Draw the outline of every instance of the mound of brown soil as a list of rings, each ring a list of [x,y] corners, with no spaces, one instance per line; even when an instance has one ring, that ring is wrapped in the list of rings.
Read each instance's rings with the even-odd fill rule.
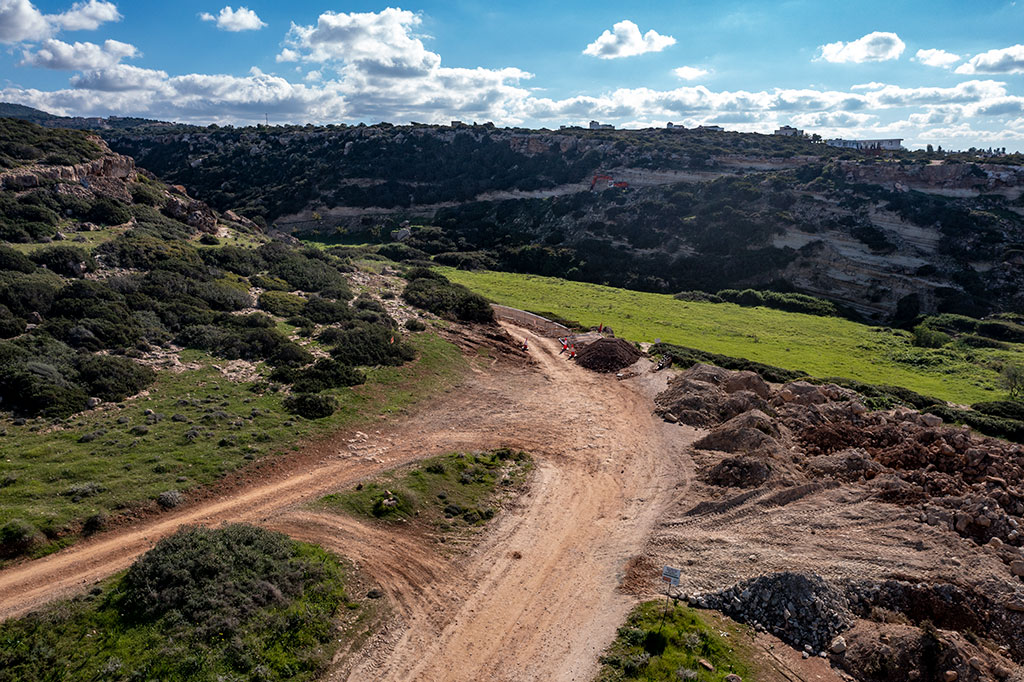
[[[602,338],[584,347],[577,356],[577,362],[582,366],[595,372],[615,372],[630,366],[642,357],[642,353],[627,341],[617,338]]]

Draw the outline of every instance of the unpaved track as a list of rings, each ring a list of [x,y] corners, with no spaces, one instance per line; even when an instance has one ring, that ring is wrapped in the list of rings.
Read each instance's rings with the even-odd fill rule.
[[[65,596],[130,565],[139,554],[184,523],[258,522],[324,545],[354,559],[386,592],[402,625],[373,641],[360,656],[334,671],[332,678],[358,680],[583,680],[594,675],[599,652],[609,643],[634,599],[616,592],[628,559],[641,551],[661,509],[686,489],[685,439],[651,414],[650,399],[632,384],[584,371],[557,354],[554,342],[510,327],[517,337],[529,336],[536,367],[519,368],[502,365],[480,373],[427,408],[373,436],[374,455],[353,455],[344,438],[337,437],[309,469],[282,472],[222,499],[210,501],[0,573],[0,619],[21,614],[59,596]],[[413,535],[389,533],[363,523],[306,509],[304,503],[379,471],[453,449],[485,449],[506,445],[531,451],[538,465],[530,491],[467,556],[446,559]]]

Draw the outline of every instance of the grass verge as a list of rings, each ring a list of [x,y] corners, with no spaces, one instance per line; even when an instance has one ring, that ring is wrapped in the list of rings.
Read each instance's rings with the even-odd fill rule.
[[[280,456],[299,447],[299,443],[409,408],[420,401],[457,384],[468,364],[458,348],[433,333],[412,335],[419,359],[400,367],[369,368],[365,385],[333,390],[341,405],[334,415],[310,421],[284,411],[280,394],[268,391],[262,379],[238,381],[227,378],[218,368],[226,363],[199,351],[182,351],[180,360],[191,368],[182,372],[160,371],[153,386],[143,395],[55,422],[35,418],[20,425],[7,418],[0,425],[0,529],[14,522],[23,528],[33,556],[41,556],[73,542],[79,529],[89,532],[101,529],[112,515],[125,514],[141,507],[172,506],[187,498],[189,491],[215,482],[228,473],[259,460]]]
[[[520,488],[532,466],[532,460],[523,452],[503,448],[483,453],[451,453],[423,460],[412,466],[391,471],[351,489],[324,497],[318,503],[331,510],[386,522],[416,521],[443,532],[483,525],[496,514],[499,498]]]
[[[445,276],[498,303],[525,310],[545,310],[592,327],[602,323],[612,327],[617,335],[636,341],[662,341],[825,377],[844,377],[870,383],[904,387],[919,393],[962,404],[1000,399],[1007,395],[999,384],[999,372],[1006,362],[1024,362],[1024,345],[1008,344],[1006,349],[921,348],[914,346],[909,332],[863,325],[840,318],[814,316],[759,307],[742,307],[736,304],[681,301],[667,295],[645,293],[533,275],[440,268]]]
[[[641,680],[647,682],[678,682],[683,679],[704,682],[723,681],[728,674],[735,674],[745,679],[757,679],[753,673],[757,667],[750,662],[750,652],[741,645],[742,631],[738,625],[724,637],[719,622],[712,627],[699,612],[682,605],[670,607],[663,601],[648,601],[635,607],[600,660],[602,666],[597,677],[597,682],[619,682],[629,680]]]

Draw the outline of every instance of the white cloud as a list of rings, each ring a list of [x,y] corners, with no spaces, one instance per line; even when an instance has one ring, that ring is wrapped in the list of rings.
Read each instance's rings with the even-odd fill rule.
[[[939,49],[919,49],[916,53],[914,60],[919,62],[928,66],[944,68],[948,68],[963,58],[961,56]]]
[[[902,54],[905,48],[905,43],[894,33],[877,31],[868,34],[854,41],[847,43],[840,41],[819,46],[819,54],[815,59],[835,63],[856,63],[886,61],[896,59]]]
[[[993,74],[1006,73],[1011,74],[1024,73],[1024,45],[1018,44],[1007,48],[995,49],[976,55],[956,69],[957,74]]]
[[[626,20],[615,23],[611,31],[606,30],[593,42],[584,49],[583,54],[604,59],[610,59],[634,56],[650,52],[658,52],[676,43],[676,38],[669,36],[661,35],[652,29],[641,35],[639,28],[634,22]]]
[[[109,67],[85,72],[71,78],[71,85],[78,89],[105,92],[146,91],[166,91],[166,82],[168,75],[165,71],[147,69],[124,64],[117,64]]]
[[[689,81],[691,80],[695,80],[704,76],[708,75],[709,71],[705,69],[689,66],[682,66],[673,70],[674,74],[681,79]]]
[[[103,23],[120,21],[122,17],[114,3],[96,0],[88,0],[88,2],[77,2],[73,4],[71,9],[60,14],[48,16],[47,19],[60,28],[66,30],[95,30]]]
[[[95,30],[104,22],[119,21],[122,17],[113,3],[96,0],[74,3],[71,9],[59,14],[44,15],[28,0],[0,0],[0,43],[9,44],[39,41],[50,37],[60,30]]]
[[[315,26],[300,26],[293,23],[286,37],[286,46],[277,57],[278,61],[339,62],[349,64],[368,74],[395,77],[411,77],[425,75],[440,66],[440,56],[427,50],[420,38],[411,32],[422,21],[419,15],[409,11],[393,8],[388,8],[378,13],[342,13],[326,12],[320,15]]]
[[[49,37],[53,32],[53,28],[43,15],[32,4],[29,0],[0,0],[0,43],[11,44],[26,41],[32,41]]]
[[[305,75],[304,79],[308,82],[319,82],[323,80],[323,73],[319,70],[312,70]]]
[[[872,82],[860,84],[856,84],[850,87],[850,89],[855,91],[862,90],[876,90],[887,86],[885,85],[887,84],[879,82],[873,81]]]
[[[133,45],[114,40],[107,40],[102,46],[91,42],[76,42],[71,44],[55,39],[46,39],[35,52],[25,50],[20,65],[62,70],[87,70],[107,68],[118,63],[123,59],[137,57],[138,51]]]
[[[268,25],[257,16],[256,12],[244,6],[240,6],[237,10],[233,10],[231,6],[224,6],[216,16],[206,12],[200,14],[200,18],[204,21],[216,22],[217,27],[222,30],[234,32],[258,30]]]

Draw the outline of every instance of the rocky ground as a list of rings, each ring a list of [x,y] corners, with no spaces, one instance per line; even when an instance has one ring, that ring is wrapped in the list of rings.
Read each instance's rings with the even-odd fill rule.
[[[672,378],[656,399],[656,412],[688,433],[699,428],[692,450],[698,479],[666,514],[647,548],[645,562],[684,565],[683,596],[696,606],[715,609],[778,637],[808,656],[829,657],[835,667],[860,680],[937,680],[1024,679],[1024,583],[1024,551],[1020,528],[1024,511],[1024,447],[975,435],[965,428],[943,425],[936,416],[904,409],[870,412],[849,389],[798,382],[773,387],[753,373],[696,365]]]

